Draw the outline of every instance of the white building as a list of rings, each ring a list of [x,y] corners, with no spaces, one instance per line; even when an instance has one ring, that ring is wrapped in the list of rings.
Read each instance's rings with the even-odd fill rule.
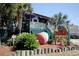
[[[71,35],[75,35],[79,36],[79,26],[77,25],[72,25],[74,24],[70,25],[69,24],[70,33]]]

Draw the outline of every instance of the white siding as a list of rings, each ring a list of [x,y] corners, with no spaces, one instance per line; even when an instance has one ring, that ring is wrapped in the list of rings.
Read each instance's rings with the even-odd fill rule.
[[[54,30],[54,26],[48,22],[48,26],[47,24],[48,29],[50,29],[53,34]]]

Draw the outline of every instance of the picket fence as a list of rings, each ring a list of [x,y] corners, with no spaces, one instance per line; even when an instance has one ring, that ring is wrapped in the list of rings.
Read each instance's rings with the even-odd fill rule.
[[[79,47],[65,47],[61,48],[40,48],[32,50],[16,50],[15,56],[31,56],[44,55],[55,53],[65,52],[68,51],[79,50]]]

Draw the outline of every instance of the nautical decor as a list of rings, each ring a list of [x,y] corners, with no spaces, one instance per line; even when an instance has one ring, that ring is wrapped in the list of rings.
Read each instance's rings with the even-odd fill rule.
[[[39,33],[37,35],[37,39],[41,45],[42,45],[47,43],[49,38],[48,33],[44,32]]]

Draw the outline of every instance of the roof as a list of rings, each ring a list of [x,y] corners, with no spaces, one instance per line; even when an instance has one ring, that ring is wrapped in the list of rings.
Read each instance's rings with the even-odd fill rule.
[[[31,17],[32,18],[38,16],[39,18],[43,18],[49,20],[47,19],[52,19],[50,17],[42,15],[35,13],[30,14],[26,13],[25,12],[25,16],[29,16],[26,18],[30,18]]]
[[[42,15],[36,13],[32,13],[36,15],[37,15],[41,18],[52,19],[50,17]]]

